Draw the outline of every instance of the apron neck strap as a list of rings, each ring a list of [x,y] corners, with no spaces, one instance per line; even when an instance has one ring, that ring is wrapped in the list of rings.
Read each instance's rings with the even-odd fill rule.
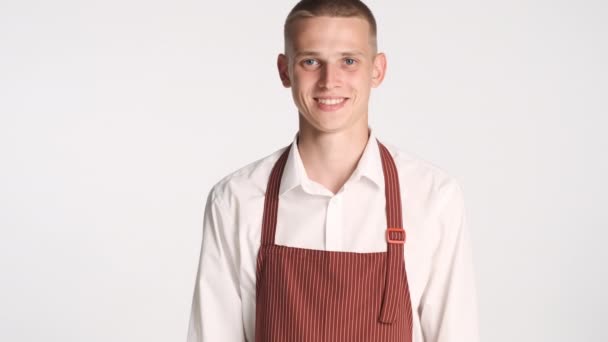
[[[279,194],[280,185],[282,176],[291,147],[290,144],[281,155],[277,162],[275,164],[271,172],[267,186],[265,197],[262,228],[262,238],[261,243],[265,246],[274,245],[278,210]]]

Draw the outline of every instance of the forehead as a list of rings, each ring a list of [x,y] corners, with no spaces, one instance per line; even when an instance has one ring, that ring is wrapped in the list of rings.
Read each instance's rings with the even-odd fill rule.
[[[365,19],[358,17],[338,17],[318,16],[320,17],[299,18],[292,23],[291,36],[291,41],[294,52],[301,50],[330,49],[355,49],[367,51],[371,48],[371,36],[370,25]]]

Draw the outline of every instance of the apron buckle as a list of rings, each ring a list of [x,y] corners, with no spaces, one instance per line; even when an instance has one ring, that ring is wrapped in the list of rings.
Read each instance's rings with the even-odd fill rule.
[[[388,243],[391,244],[404,244],[406,239],[406,233],[404,229],[402,228],[387,228],[386,231],[386,238]]]

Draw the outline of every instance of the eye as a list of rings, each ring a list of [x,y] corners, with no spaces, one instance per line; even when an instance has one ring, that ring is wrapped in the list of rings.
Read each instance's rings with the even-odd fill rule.
[[[347,65],[352,65],[356,64],[357,61],[355,59],[351,58],[347,58],[344,60]]]
[[[313,66],[319,63],[314,59],[305,59],[303,62],[305,66]]]

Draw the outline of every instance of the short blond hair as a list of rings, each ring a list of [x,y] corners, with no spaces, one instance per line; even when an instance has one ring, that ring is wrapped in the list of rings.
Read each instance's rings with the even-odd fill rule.
[[[300,0],[292,9],[285,20],[284,29],[284,38],[285,52],[287,52],[287,47],[291,37],[292,31],[291,29],[293,22],[299,19],[321,16],[338,17],[358,17],[363,19],[368,22],[370,28],[371,42],[374,53],[377,49],[377,28],[376,21],[372,12],[362,1],[358,0]]]

